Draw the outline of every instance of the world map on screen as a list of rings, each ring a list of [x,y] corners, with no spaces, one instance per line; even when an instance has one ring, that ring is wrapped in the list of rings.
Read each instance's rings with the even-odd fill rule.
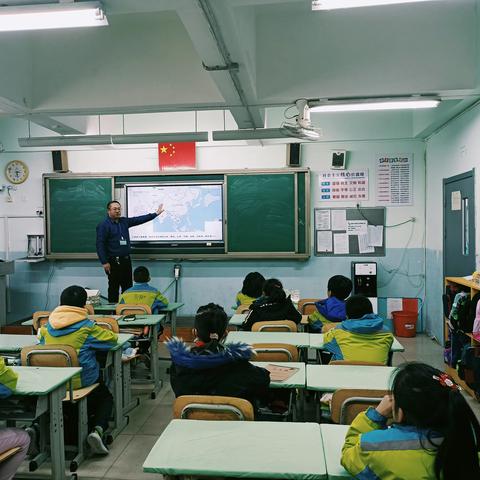
[[[134,186],[127,186],[127,202],[128,216],[132,217],[155,211],[161,203],[165,211],[154,220],[145,224],[130,228],[130,241],[184,242],[188,241],[217,242],[223,240],[223,207],[222,184],[190,184],[188,185]]]

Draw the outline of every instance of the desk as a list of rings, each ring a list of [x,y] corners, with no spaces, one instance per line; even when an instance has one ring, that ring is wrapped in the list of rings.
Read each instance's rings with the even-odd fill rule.
[[[326,479],[326,467],[324,457],[321,453],[321,437],[319,424],[310,423],[215,421],[179,420],[175,418],[165,429],[148,455],[143,465],[144,472],[168,475],[217,476],[225,477],[314,480]]]
[[[228,333],[225,343],[243,342],[248,344],[261,343],[281,343],[294,345],[300,348],[305,348],[310,346],[310,334],[306,333],[288,332],[261,332],[239,331],[233,331]]]
[[[46,428],[40,429],[41,437],[49,430],[50,440],[50,455],[52,466],[51,478],[60,480],[65,478],[65,456],[62,401],[66,392],[66,385],[73,376],[81,371],[81,368],[30,367],[11,367],[19,376],[16,388],[13,392],[13,397],[37,397],[37,402],[33,420],[44,414],[49,412],[49,422],[44,422]],[[31,462],[31,466],[37,466],[44,462],[48,457],[44,435],[40,442],[41,451]],[[13,421],[9,413],[7,418],[2,418],[2,410],[0,410],[0,419]]]
[[[243,323],[245,319],[247,314],[234,314],[229,320],[229,326],[231,326],[239,328]]]
[[[308,390],[312,390],[326,392],[333,392],[340,389],[347,388],[360,388],[378,390],[388,390],[390,387],[390,380],[392,373],[397,369],[393,367],[346,365],[307,365],[306,370],[306,386]]]
[[[38,338],[34,335],[5,334],[0,334],[0,355],[4,354],[9,355],[19,356],[20,353],[23,347],[30,346],[34,345],[38,343]]]
[[[176,335],[176,320],[177,310],[185,304],[181,302],[170,302],[167,306],[160,309],[159,314],[165,314],[167,318],[167,322],[165,323],[170,323],[171,327],[171,335],[174,336]],[[94,308],[95,313],[102,314],[115,314],[117,304],[107,303],[105,304],[95,305]]]
[[[270,382],[270,388],[297,388],[301,389],[305,388],[306,382],[306,374],[305,363],[301,362],[255,362],[255,361],[250,363],[254,364],[253,365],[264,368],[268,365],[276,365],[288,367],[298,368],[299,370],[287,380],[279,382]]]
[[[354,478],[343,468],[340,462],[342,449],[349,426],[347,425],[340,425],[322,424],[320,425],[327,472],[329,480],[345,480]]]

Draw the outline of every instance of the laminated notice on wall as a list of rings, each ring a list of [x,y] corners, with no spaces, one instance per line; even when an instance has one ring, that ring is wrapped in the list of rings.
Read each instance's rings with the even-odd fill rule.
[[[368,200],[368,169],[364,170],[323,171],[319,172],[320,201],[347,201]]]
[[[377,163],[376,175],[377,179],[376,186],[376,200],[378,205],[393,206],[413,205],[413,154],[388,154],[386,155],[378,155],[376,165]]]

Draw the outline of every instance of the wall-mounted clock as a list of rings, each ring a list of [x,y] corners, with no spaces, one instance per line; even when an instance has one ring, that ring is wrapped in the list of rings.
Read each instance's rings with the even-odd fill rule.
[[[10,183],[16,184],[20,184],[24,182],[28,178],[29,172],[28,166],[23,162],[19,160],[13,160],[8,162],[5,168],[5,176]]]

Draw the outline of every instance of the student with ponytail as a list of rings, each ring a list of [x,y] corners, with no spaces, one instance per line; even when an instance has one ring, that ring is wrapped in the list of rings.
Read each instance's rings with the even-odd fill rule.
[[[257,403],[268,399],[268,389],[270,381],[269,372],[262,368],[256,367],[249,362],[253,354],[251,346],[241,343],[223,344],[223,340],[226,335],[228,319],[224,309],[218,305],[211,303],[198,309],[195,319],[193,332],[195,336],[194,345],[191,349],[180,339],[173,338],[166,343],[171,355],[172,363],[170,370],[171,386],[176,396],[187,395],[214,395],[240,397],[250,401],[255,407]]]
[[[250,331],[254,323],[262,321],[289,320],[293,321],[297,324],[300,323],[302,317],[293,304],[290,297],[286,295],[281,282],[277,279],[272,278],[266,281],[263,288],[263,296],[250,306],[250,310],[241,327],[242,330]]]
[[[342,452],[342,464],[354,478],[391,480],[396,479],[467,480],[480,479],[479,455],[480,437],[480,427],[473,413],[464,398],[459,388],[448,375],[426,364],[411,362],[400,366],[394,374],[392,394],[384,397],[376,409],[371,408],[359,414],[350,426]],[[390,418],[393,422],[390,427],[385,426]]]

